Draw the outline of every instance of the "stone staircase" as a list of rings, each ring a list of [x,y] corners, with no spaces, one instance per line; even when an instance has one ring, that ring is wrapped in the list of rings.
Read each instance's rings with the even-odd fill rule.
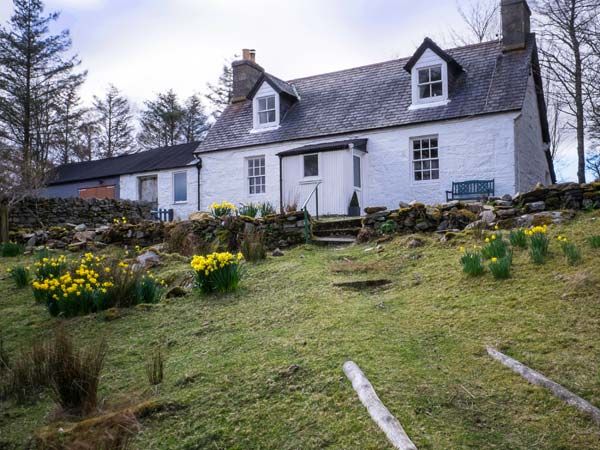
[[[312,241],[319,244],[330,245],[340,245],[354,243],[358,234],[362,227],[361,217],[336,217],[334,218],[327,218],[313,221],[312,226]]]

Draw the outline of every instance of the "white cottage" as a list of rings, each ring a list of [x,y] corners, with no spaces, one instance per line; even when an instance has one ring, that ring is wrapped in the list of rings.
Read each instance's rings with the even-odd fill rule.
[[[268,201],[279,206],[306,201],[318,184],[318,198],[310,198],[309,209],[314,210],[318,201],[321,214],[346,214],[352,196],[356,191],[361,206],[397,207],[399,201],[443,202],[454,183],[475,180],[493,180],[493,195],[514,194],[531,188],[538,182],[550,184],[554,176],[548,149],[549,135],[535,37],[530,31],[530,10],[525,0],[502,0],[503,35],[501,40],[444,50],[427,38],[412,57],[283,82],[256,64],[254,51],[244,50],[242,60],[233,63],[233,100],[196,151],[203,164],[200,173],[200,209],[206,209],[212,202],[226,200],[240,203]]]
[[[287,81],[273,76],[256,63],[254,50],[243,50],[243,59],[233,63],[233,100],[201,143],[142,152],[152,157],[133,155],[107,165],[100,161],[62,171],[77,178],[95,182],[100,173],[111,183],[118,180],[115,190],[119,198],[154,201],[159,208],[174,209],[176,218],[186,218],[192,211],[207,210],[212,203],[225,200],[236,203],[268,202],[282,209],[288,204],[307,205],[311,212],[345,216],[355,192],[360,206],[385,206],[395,209],[400,201],[443,202],[456,187],[477,187],[472,196],[513,194],[531,189],[538,183],[554,183],[554,172],[548,150],[549,134],[535,36],[530,31],[530,10],[525,0],[501,0],[502,36],[499,40],[444,50],[427,37],[411,57]],[[75,178],[61,176],[50,188],[59,191]]]

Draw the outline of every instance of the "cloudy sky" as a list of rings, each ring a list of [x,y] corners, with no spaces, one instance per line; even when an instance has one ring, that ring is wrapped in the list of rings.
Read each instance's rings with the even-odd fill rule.
[[[435,38],[441,45],[449,44],[449,29],[461,30],[463,26],[454,0],[429,0],[422,2],[410,0],[85,0],[46,0],[47,11],[61,11],[61,17],[54,27],[56,31],[67,28],[71,31],[74,51],[82,58],[82,68],[88,71],[88,78],[81,94],[85,101],[104,91],[108,83],[113,83],[126,94],[137,107],[157,93],[172,88],[181,96],[205,92],[206,83],[217,80],[224,62],[243,48],[256,48],[258,62],[270,72],[284,80],[382,61],[411,54],[426,35]],[[566,178],[574,177],[573,150],[567,147],[561,175]],[[5,22],[11,14],[12,2],[4,0],[0,2],[0,21]]]

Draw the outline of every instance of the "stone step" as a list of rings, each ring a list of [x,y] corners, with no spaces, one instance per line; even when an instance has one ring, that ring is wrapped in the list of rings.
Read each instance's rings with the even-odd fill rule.
[[[333,236],[321,237],[315,236],[312,238],[312,242],[317,244],[330,245],[344,245],[351,244],[355,242],[355,238],[351,236]]]
[[[326,230],[320,229],[313,229],[313,235],[316,236],[323,237],[332,236],[330,237],[339,236],[352,236],[356,237],[362,228],[360,227],[353,227],[349,228],[345,228],[325,229]]]
[[[312,228],[319,231],[326,230],[339,229],[356,228],[360,228],[362,225],[362,219],[359,217],[352,217],[348,218],[341,218],[321,220],[317,220],[313,221]]]

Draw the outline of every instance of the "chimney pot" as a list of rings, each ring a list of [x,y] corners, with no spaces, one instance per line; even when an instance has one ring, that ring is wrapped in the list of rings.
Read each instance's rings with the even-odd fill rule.
[[[525,49],[531,26],[530,23],[531,12],[526,0],[501,0],[502,37],[503,45],[503,51],[508,52],[514,50]]]
[[[252,49],[243,49],[242,52],[242,58],[243,60],[255,62],[256,52],[256,50]]]

